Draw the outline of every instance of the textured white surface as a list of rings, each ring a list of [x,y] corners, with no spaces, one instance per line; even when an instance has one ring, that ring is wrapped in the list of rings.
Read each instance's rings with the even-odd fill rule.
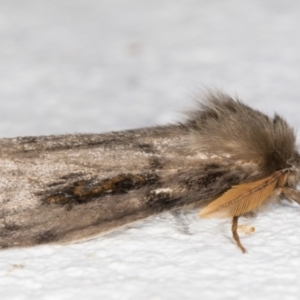
[[[98,132],[167,123],[179,118],[177,112],[190,106],[202,85],[220,87],[232,95],[236,92],[245,102],[270,114],[277,110],[296,128],[300,127],[299,113],[300,45],[299,33],[300,23],[300,1],[254,0],[250,1],[160,0],[57,0],[43,1],[0,0],[0,137],[81,132]],[[260,213],[256,219],[242,221],[257,227],[254,234],[241,238],[249,253],[243,256],[232,241],[229,220],[201,220],[192,212],[176,218],[170,214],[164,214],[130,225],[128,229],[123,229],[89,242],[67,246],[49,246],[1,251],[0,262],[0,299],[239,299],[299,299],[300,247],[299,206],[283,203]]]

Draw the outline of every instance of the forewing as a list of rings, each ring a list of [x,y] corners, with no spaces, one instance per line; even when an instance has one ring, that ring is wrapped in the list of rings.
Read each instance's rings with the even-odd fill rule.
[[[188,137],[188,130],[181,126],[166,126],[96,135],[76,135],[37,137],[28,137],[12,139],[0,139],[0,168],[1,172],[0,189],[0,248],[27,246],[46,243],[61,243],[74,242],[91,238],[121,226],[166,210],[213,199],[235,184],[242,182],[249,172],[243,172],[240,167],[225,161],[188,153],[183,145]]]

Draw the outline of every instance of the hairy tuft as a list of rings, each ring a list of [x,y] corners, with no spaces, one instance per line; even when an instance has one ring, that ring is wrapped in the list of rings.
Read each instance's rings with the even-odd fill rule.
[[[230,155],[233,159],[256,162],[262,167],[261,171],[265,174],[269,174],[275,171],[296,166],[299,158],[295,143],[296,139],[294,130],[287,125],[286,121],[276,114],[273,119],[260,112],[251,108],[240,101],[232,98],[227,95],[220,92],[213,93],[209,93],[204,101],[198,103],[198,109],[188,113],[188,120],[186,124],[192,132],[192,139],[190,147],[194,150],[201,152],[207,152],[219,155]]]

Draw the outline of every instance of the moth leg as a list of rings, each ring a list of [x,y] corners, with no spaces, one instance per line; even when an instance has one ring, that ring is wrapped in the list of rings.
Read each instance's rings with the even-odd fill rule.
[[[290,199],[294,201],[299,204],[300,204],[300,191],[298,191],[298,190],[285,187],[283,189],[282,187],[282,192],[281,192],[285,197]]]
[[[240,241],[240,240],[239,236],[237,232],[238,226],[238,218],[239,218],[238,216],[234,216],[232,220],[232,231],[233,237],[237,245],[241,250],[244,253],[248,252],[247,251],[243,246]]]

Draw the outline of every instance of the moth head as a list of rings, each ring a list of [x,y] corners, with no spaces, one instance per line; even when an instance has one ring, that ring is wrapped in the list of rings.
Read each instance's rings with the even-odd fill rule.
[[[287,167],[288,165],[287,172],[287,178],[285,186],[295,188],[299,184],[300,180],[300,155],[296,150],[293,156],[293,157],[288,160],[287,161]]]

